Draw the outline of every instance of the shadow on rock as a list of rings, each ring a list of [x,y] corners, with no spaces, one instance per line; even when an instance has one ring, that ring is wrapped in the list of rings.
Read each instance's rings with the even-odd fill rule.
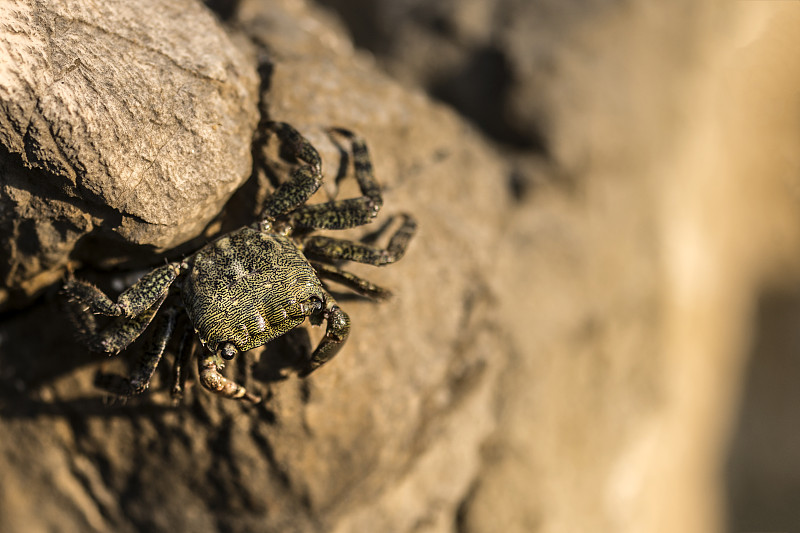
[[[190,407],[200,418],[214,395],[199,386],[194,363],[190,366],[186,395],[182,400],[174,400],[169,393],[177,344],[174,338],[157,370],[152,387],[139,396],[120,398],[110,396],[93,385],[96,372],[110,370],[126,374],[149,339],[148,332],[117,356],[92,353],[77,339],[70,323],[66,318],[60,296],[51,291],[39,304],[25,310],[7,313],[0,318],[0,418],[33,418],[41,416],[72,417],[117,417],[150,418]],[[307,330],[298,328],[271,342],[263,348],[240,355],[225,373],[256,391],[265,398],[258,406],[231,401],[245,409],[256,409],[260,417],[269,422],[275,418],[268,406],[271,385],[285,380],[300,369],[313,351],[312,342]]]

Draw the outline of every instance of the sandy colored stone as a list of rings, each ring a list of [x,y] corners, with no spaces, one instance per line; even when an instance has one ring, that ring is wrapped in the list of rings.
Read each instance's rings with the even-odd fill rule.
[[[59,277],[70,257],[94,266],[130,258],[133,245],[145,245],[156,251],[173,247],[197,235],[219,211],[222,205],[251,173],[250,142],[257,118],[255,111],[257,80],[247,49],[238,49],[211,14],[196,2],[70,2],[53,4],[31,0],[0,5],[0,138],[3,166],[0,198],[2,298],[29,296]]]
[[[341,10],[357,42],[375,54],[381,67],[455,106],[502,147],[514,170],[512,182],[522,204],[510,215],[499,279],[515,357],[501,380],[499,427],[486,446],[486,464],[458,521],[462,531],[650,531],[791,530],[799,521],[789,494],[800,485],[790,466],[796,461],[795,396],[787,378],[794,368],[798,245],[797,142],[796,8],[787,4],[700,2],[571,2],[511,0],[393,1],[325,0]],[[527,292],[515,282],[525,276]]]
[[[300,328],[227,370],[267,397],[257,408],[212,397],[195,386],[180,407],[169,401],[167,363],[147,394],[127,402],[105,402],[91,383],[97,367],[122,368],[136,356],[130,352],[112,360],[88,354],[71,337],[55,297],[6,316],[0,324],[0,411],[1,529],[7,532],[62,529],[86,531],[487,532],[790,530],[797,514],[785,494],[798,484],[790,466],[796,462],[794,362],[796,358],[800,248],[796,43],[797,7],[767,3],[665,5],[613,2],[499,2],[395,3],[387,35],[415,36],[404,50],[388,40],[374,58],[353,48],[339,19],[302,1],[242,2],[231,23],[244,50],[253,45],[262,81],[261,107],[267,117],[293,123],[319,147],[328,177],[335,176],[341,156],[326,129],[337,125],[357,131],[369,144],[386,203],[374,227],[333,234],[358,237],[407,210],[420,221],[420,231],[402,261],[384,268],[354,266],[352,270],[395,291],[395,298],[382,304],[340,297],[353,322],[352,336],[338,357],[307,380],[298,380],[290,368],[320,338],[319,328]],[[431,72],[490,42],[518,80],[492,108],[513,109],[517,134],[531,124],[548,149],[495,150],[503,141],[428,99],[415,72]],[[247,222],[271,187],[268,176],[256,174],[234,194],[211,231]],[[351,179],[329,180],[314,201],[357,194]],[[126,285],[114,275],[85,268],[84,273],[112,292]],[[380,72],[400,65],[409,60],[404,86]],[[538,174],[533,187],[520,187],[520,161]],[[278,176],[286,169],[272,146],[263,152]],[[148,251],[139,261],[161,259]]]
[[[14,512],[11,531],[30,521],[37,524],[68,523],[85,530],[216,531],[356,531],[373,523],[408,531],[426,523],[436,530],[451,524],[481,465],[480,446],[494,428],[492,392],[497,375],[507,359],[490,281],[507,194],[503,184],[504,166],[475,132],[450,111],[390,80],[354,49],[327,17],[294,2],[264,4],[243,3],[238,27],[260,47],[261,73],[266,73],[264,103],[269,117],[293,123],[320,148],[329,177],[335,175],[341,156],[325,131],[333,125],[351,128],[367,140],[384,194],[384,207],[375,227],[392,220],[392,213],[411,212],[421,227],[404,260],[383,269],[354,265],[354,271],[391,289],[397,296],[383,305],[348,297],[338,299],[353,321],[352,337],[337,358],[306,381],[288,371],[289,363],[320,338],[320,329],[302,329],[268,347],[253,366],[249,385],[267,397],[266,405],[254,407],[213,397],[196,386],[181,406],[173,407],[162,375],[143,397],[109,406],[91,382],[99,361],[70,340],[68,327],[56,320],[47,335],[35,335],[37,322],[58,314],[57,302],[35,308],[2,325],[3,361],[10,389],[1,406],[9,429],[49,459],[31,475],[41,485],[55,471],[49,503],[34,517],[36,505],[18,493],[0,499],[0,516]],[[255,191],[249,199],[236,195],[225,212],[237,221],[264,192],[257,177],[244,188]],[[3,442],[0,455],[9,459],[22,453],[11,440]],[[340,183],[339,197],[356,194],[351,178]],[[130,353],[103,366],[114,368],[136,356]],[[318,200],[336,192],[332,178]],[[96,272],[97,281],[106,288],[113,279]],[[353,237],[376,228],[342,232]]]

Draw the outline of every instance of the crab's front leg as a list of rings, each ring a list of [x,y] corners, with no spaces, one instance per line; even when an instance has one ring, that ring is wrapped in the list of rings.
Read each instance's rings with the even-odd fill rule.
[[[296,130],[288,124],[280,122],[268,122],[267,127],[275,132],[283,144],[292,155],[303,163],[292,171],[289,181],[280,185],[266,202],[262,214],[261,219],[271,219],[288,213],[304,203],[318,190],[322,183],[322,164],[317,150]]]
[[[326,303],[323,316],[327,323],[326,331],[325,335],[313,353],[310,359],[299,373],[300,377],[308,376],[312,372],[333,358],[339,351],[348,337],[350,329],[350,320],[348,315],[343,311],[329,294],[326,294]]]
[[[376,285],[355,275],[355,274],[345,271],[334,265],[329,265],[314,261],[310,262],[320,279],[329,279],[345,286],[360,295],[377,300],[386,300],[392,296],[391,291]]]
[[[79,334],[93,351],[116,354],[139,337],[148,326],[166,298],[170,287],[180,272],[182,266],[178,263],[169,263],[146,274],[136,283],[120,295],[117,302],[113,301],[98,288],[90,283],[76,279],[70,275],[62,289],[71,302],[79,304],[81,308],[67,307],[67,311]],[[117,317],[104,329],[100,331],[94,315],[99,314]]]
[[[69,318],[75,327],[78,338],[85,342],[91,351],[112,354],[116,354],[123,350],[140,336],[149,325],[158,312],[167,295],[163,294],[151,307],[130,318],[122,316],[116,317],[104,329],[99,329],[94,314],[85,309],[78,312],[70,307],[66,308]]]
[[[136,317],[146,310],[152,308],[155,303],[165,296],[171,285],[180,273],[181,263],[169,263],[147,273],[132,286],[121,293],[116,302],[113,301],[97,287],[88,282],[76,279],[70,276],[64,286],[64,290],[71,300],[82,303],[86,306],[85,310],[97,314],[112,316]]]
[[[387,248],[383,249],[357,242],[315,235],[310,236],[303,241],[303,253],[310,258],[318,258],[331,262],[344,260],[380,266],[395,262],[402,258],[417,228],[417,224],[413,217],[407,214],[401,214],[402,224],[390,239]]]
[[[228,359],[232,358],[225,350],[233,347],[230,343],[223,343],[216,353],[204,350],[198,358],[198,371],[200,383],[209,391],[230,399],[242,399],[254,403],[259,403],[261,398],[250,393],[242,386],[235,382],[224,377],[219,371],[218,358],[221,357]]]

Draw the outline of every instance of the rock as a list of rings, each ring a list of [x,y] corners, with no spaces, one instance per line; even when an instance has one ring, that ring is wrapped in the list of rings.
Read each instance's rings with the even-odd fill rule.
[[[336,359],[305,381],[283,368],[320,338],[319,328],[300,328],[250,358],[242,357],[231,373],[250,377],[249,384],[268,398],[256,408],[216,398],[195,386],[181,406],[173,406],[167,391],[168,376],[158,375],[144,396],[108,406],[91,383],[98,359],[73,342],[54,301],[21,312],[0,325],[0,391],[0,426],[18,436],[0,443],[0,465],[12,481],[28,487],[0,496],[0,516],[8,516],[6,529],[66,527],[88,531],[218,531],[357,531],[374,527],[398,531],[441,530],[451,525],[481,466],[481,445],[494,428],[492,392],[499,372],[508,359],[491,282],[508,196],[504,186],[505,166],[472,128],[450,111],[401,86],[376,70],[369,58],[355,51],[333,20],[298,2],[242,2],[234,24],[258,46],[264,83],[263,108],[269,118],[288,121],[300,129],[320,150],[330,182],[318,196],[354,194],[353,178],[335,181],[342,154],[326,133],[331,126],[347,127],[367,139],[386,203],[375,226],[336,234],[359,236],[392,222],[392,213],[412,212],[421,227],[402,262],[380,269],[356,264],[352,270],[394,291],[396,298],[382,304],[344,297],[339,299],[354,324],[350,339]],[[228,205],[223,226],[270,188],[264,179],[246,183],[247,199],[237,194]],[[42,504],[27,496],[46,484],[50,499]],[[20,443],[42,456],[31,469]],[[131,350],[105,366],[136,358]],[[94,274],[102,286],[114,285],[107,275]],[[270,161],[278,175],[284,169],[279,162]]]
[[[797,38],[798,8],[789,4],[702,2],[593,1],[509,0],[396,1],[322,0],[342,11],[357,43],[374,53],[381,68],[453,105],[499,145],[514,168],[512,183],[521,202],[510,212],[495,278],[513,355],[497,386],[498,426],[485,445],[485,464],[459,514],[458,531],[660,531],[789,530],[799,521],[788,494],[800,486],[796,472],[796,388],[790,385],[796,360],[797,284],[800,260],[800,210],[798,206]]]
[[[800,256],[796,33],[798,10],[788,4],[704,2],[658,6],[644,2],[521,2],[369,3],[371,18],[387,12],[386,35],[404,35],[370,54],[354,50],[336,16],[298,0],[244,1],[227,6],[232,42],[251,58],[261,77],[260,113],[296,125],[321,151],[328,180],[313,202],[358,194],[327,128],[338,125],[356,131],[368,142],[386,203],[374,225],[329,235],[385,239],[396,212],[412,212],[421,226],[404,259],[384,269],[355,265],[352,270],[394,291],[394,299],[380,304],[342,295],[339,301],[352,318],[352,335],[337,359],[304,381],[289,369],[320,339],[320,328],[302,327],[237,361],[225,370],[267,398],[256,407],[217,398],[194,386],[179,406],[169,401],[169,353],[149,391],[126,402],[106,402],[91,383],[98,366],[123,369],[135,359],[138,346],[108,361],[75,343],[55,297],[4,315],[0,325],[0,432],[0,467],[7,490],[0,491],[0,530],[13,532],[34,530],[127,531],[435,532],[668,531],[707,532],[733,528],[791,530],[794,509],[781,499],[798,484],[790,468],[796,448],[791,367],[796,358],[797,286]],[[403,86],[381,74],[408,59],[409,73],[455,64],[473,53],[491,67],[499,57],[513,73],[503,97],[527,94],[489,107],[513,110],[518,135],[532,125],[542,144],[516,145],[470,115],[477,128],[421,92],[431,87],[409,74]],[[272,142],[253,151],[268,167],[245,182],[199,239],[247,222],[288,167]],[[112,293],[129,284],[98,268],[82,271]],[[128,253],[137,265],[160,263],[162,254],[140,247]],[[491,87],[480,67],[457,79]],[[50,197],[28,194],[33,210],[46,210]],[[518,174],[523,166],[538,173],[534,188]],[[755,366],[744,397],[739,394],[749,365]],[[59,209],[85,212],[76,199]],[[24,177],[53,170],[22,167]],[[29,256],[41,253],[30,238]],[[180,255],[191,243],[165,254]]]
[[[2,169],[0,204],[2,301],[13,298],[21,302],[58,278],[71,258],[88,265],[107,266],[135,256],[136,246],[163,252],[197,235],[219,212],[223,204],[251,173],[250,143],[257,119],[256,100],[258,81],[246,48],[236,47],[214,17],[197,2],[63,2],[56,5],[32,0],[0,6],[3,23],[0,33],[0,136]]]

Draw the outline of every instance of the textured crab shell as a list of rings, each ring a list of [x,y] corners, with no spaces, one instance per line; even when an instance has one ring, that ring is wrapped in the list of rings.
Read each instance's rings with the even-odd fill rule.
[[[218,344],[225,341],[233,342],[239,351],[244,351],[260,346],[298,326],[309,315],[319,310],[318,303],[324,300],[321,284],[312,267],[294,243],[285,236],[260,231],[247,227],[236,231],[208,244],[193,256],[182,286],[182,295],[187,312],[200,338],[211,350],[215,350]],[[316,305],[309,302],[313,297],[318,298]]]

